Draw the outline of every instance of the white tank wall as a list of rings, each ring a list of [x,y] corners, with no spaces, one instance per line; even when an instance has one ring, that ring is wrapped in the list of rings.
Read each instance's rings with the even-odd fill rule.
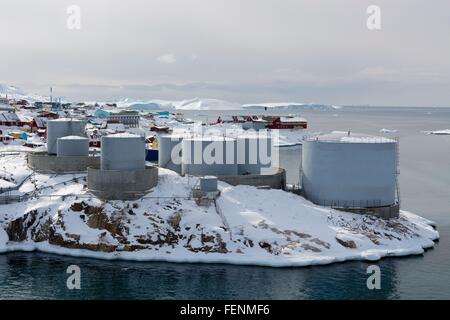
[[[57,157],[78,156],[89,156],[89,141],[87,138],[76,136],[70,136],[57,139]]]
[[[181,174],[181,152],[182,144],[181,146],[182,136],[164,135],[159,137],[158,142],[158,163],[159,167],[166,168],[174,171]],[[172,151],[173,153],[178,159],[172,159]],[[179,163],[174,163],[174,160]]]
[[[200,190],[206,192],[213,192],[218,190],[218,178],[214,176],[206,176],[200,178]]]
[[[145,138],[136,135],[126,134],[119,134],[115,135],[103,136],[101,142],[101,170],[136,170],[145,169],[145,159],[146,155],[145,146]]]
[[[62,119],[58,119],[54,120],[47,121],[47,152],[50,154],[57,154],[57,139],[62,137],[69,136],[85,136],[84,127],[85,129],[85,124],[82,120]]]
[[[312,141],[304,141],[302,151],[302,185],[306,197],[315,203],[322,205],[330,205],[334,201],[334,205],[351,207],[380,206],[395,204],[396,178],[396,142],[388,143],[347,143]]]
[[[209,138],[190,138],[182,140],[182,174],[197,175],[213,175],[217,176],[228,175],[238,175],[237,154],[237,149],[236,140],[227,138],[226,139],[218,138],[213,139]],[[209,163],[205,161],[204,154],[211,154],[211,149],[217,149],[221,154],[219,158],[221,163]]]
[[[270,160],[272,153],[272,139],[269,137],[259,137],[256,135],[250,136],[237,137],[237,149],[238,171],[239,174],[261,174],[261,170],[264,168],[270,168],[271,165]]]

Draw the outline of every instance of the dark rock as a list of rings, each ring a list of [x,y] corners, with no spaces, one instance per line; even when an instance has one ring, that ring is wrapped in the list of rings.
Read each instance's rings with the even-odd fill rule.
[[[356,243],[352,240],[343,240],[336,237],[337,238],[335,238],[338,243],[347,248],[353,249],[357,248],[357,247]]]
[[[27,240],[28,234],[29,229],[34,225],[37,219],[38,213],[37,209],[26,213],[21,217],[17,218],[17,219],[10,222],[6,230],[10,241],[23,241]]]
[[[274,252],[272,251],[272,247],[271,244],[270,244],[266,242],[259,242],[259,246],[264,249],[270,253]]]
[[[169,217],[167,221],[172,228],[176,231],[179,231],[180,229],[181,215],[179,212],[175,212]]]

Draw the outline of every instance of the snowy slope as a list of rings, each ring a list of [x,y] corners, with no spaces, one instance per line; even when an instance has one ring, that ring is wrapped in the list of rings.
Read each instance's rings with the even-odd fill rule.
[[[0,205],[0,251],[29,250],[39,250],[61,254],[109,259],[156,260],[179,262],[213,262],[273,266],[302,266],[358,259],[376,260],[384,256],[422,254],[425,248],[432,247],[439,234],[430,226],[430,222],[411,213],[402,212],[400,218],[387,221],[373,217],[335,211],[329,208],[317,206],[299,196],[279,190],[262,190],[247,186],[233,187],[220,182],[221,195],[217,201],[217,205],[199,206],[189,197],[191,188],[198,180],[194,178],[181,177],[170,170],[160,169],[159,185],[144,198],[137,201],[99,201],[87,191],[85,174],[71,175],[35,175],[24,183],[16,193],[22,195],[33,192],[33,197],[23,202]],[[21,159],[14,158],[17,166],[25,165],[24,155]],[[19,177],[23,169],[17,169]]]

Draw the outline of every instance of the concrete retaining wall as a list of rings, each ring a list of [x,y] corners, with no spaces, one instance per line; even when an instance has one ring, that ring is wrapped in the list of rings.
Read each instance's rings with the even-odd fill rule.
[[[27,156],[27,163],[29,167],[33,170],[37,172],[44,173],[63,173],[80,172],[87,171],[87,168],[91,166],[95,167],[100,164],[100,157],[88,156],[70,156],[58,157],[54,155],[50,155],[46,153],[29,153]]]
[[[334,209],[342,211],[350,212],[360,214],[364,214],[373,215],[385,219],[398,218],[399,216],[399,204],[395,204],[391,206],[378,207],[368,208],[334,208]]]
[[[101,170],[97,167],[91,168],[93,167],[88,168],[88,189],[96,196],[101,199],[108,200],[133,200],[138,199],[146,194],[149,190],[157,185],[158,179],[158,168],[153,166],[147,166],[146,169],[140,170],[129,170],[125,171],[115,170]]]
[[[285,169],[279,168],[277,172],[273,174],[265,175],[247,175],[225,176],[218,176],[218,179],[227,183],[234,186],[239,185],[262,186],[268,186],[273,189],[285,189],[286,185],[286,173]]]

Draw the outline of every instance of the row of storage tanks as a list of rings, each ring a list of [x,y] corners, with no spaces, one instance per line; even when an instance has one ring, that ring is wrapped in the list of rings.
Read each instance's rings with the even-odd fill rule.
[[[302,149],[301,176],[302,189],[305,196],[315,203],[323,205],[336,205],[346,207],[366,207],[389,206],[396,202],[398,155],[398,140],[350,133],[336,133],[307,138],[303,143]],[[270,161],[273,153],[271,137],[244,135],[235,139],[224,137],[195,137],[184,135],[162,135],[159,140],[159,152],[158,161],[160,167],[167,168],[182,174],[202,176],[212,175],[217,176],[230,176],[246,174],[261,174],[262,170],[271,166]],[[101,170],[137,170],[145,168],[145,141],[143,137],[130,134],[116,134],[102,137]],[[88,156],[89,152],[88,140],[84,135],[84,121],[59,119],[48,122],[48,153],[60,156]],[[213,154],[213,163],[203,158],[203,154]]]
[[[173,170],[181,174],[198,175],[210,175],[229,176],[245,174],[260,174],[262,169],[270,167],[272,152],[272,140],[270,136],[248,135],[235,138],[219,137],[195,137],[184,135],[164,135],[159,138],[158,166]],[[124,133],[102,137],[101,170],[133,170],[145,168],[145,139],[140,136]],[[47,148],[48,154],[55,154],[60,157],[75,156],[89,156],[89,142],[85,135],[84,129],[85,125],[84,121],[73,119],[55,119],[47,122]],[[210,159],[203,155],[211,155]]]
[[[85,132],[85,122],[80,120],[74,119],[61,118],[61,119],[52,120],[47,122],[47,150],[48,154],[62,157],[67,156],[89,156],[89,141],[86,137]]]
[[[145,168],[145,140],[142,136],[124,133],[122,134],[116,134],[102,137],[101,170],[136,170]],[[89,141],[84,134],[85,122],[80,120],[64,118],[48,121],[47,126],[47,150],[48,154],[60,157],[85,157],[89,156]]]
[[[333,133],[305,138],[302,145],[301,176],[302,191],[305,197],[315,203],[320,205],[342,207],[384,207],[398,204],[397,180],[398,172],[398,140],[394,138],[387,138],[349,132],[333,132]],[[275,155],[273,151],[272,140],[269,136],[265,139],[259,136],[245,135],[235,139],[227,138],[198,138],[180,135],[167,135],[160,137],[159,145],[159,166],[171,169],[182,174],[205,176],[212,175],[220,176],[226,175],[261,174],[261,170],[271,166],[259,157],[255,158],[255,154],[266,154],[268,159],[272,159]],[[209,150],[216,143],[221,151],[219,157],[223,164],[211,164],[204,161],[195,162],[195,156],[204,153],[208,154]],[[229,155],[233,155],[231,161],[227,162]],[[176,164],[173,159],[181,159]],[[195,152],[196,148],[202,152]]]
[[[183,175],[187,174],[197,176],[204,175],[231,176],[247,174],[261,174],[263,170],[271,167],[272,149],[272,138],[269,136],[246,135],[237,138],[219,137],[194,137],[187,135],[163,135],[159,139],[158,163],[160,167],[167,168]]]
[[[159,140],[159,150],[158,160],[160,167],[168,168],[181,174],[231,176],[246,174],[260,174],[263,168],[269,168],[272,152],[272,140],[270,136],[247,135],[238,138],[216,137],[195,137],[183,135],[169,135],[161,136]],[[143,137],[125,133],[102,137],[101,170],[135,170],[145,168],[145,141]],[[48,122],[47,131],[47,148],[48,154],[55,154],[60,157],[89,156],[89,142],[84,133],[85,124],[82,120],[68,119],[56,119]],[[210,158],[203,156],[210,154]]]

